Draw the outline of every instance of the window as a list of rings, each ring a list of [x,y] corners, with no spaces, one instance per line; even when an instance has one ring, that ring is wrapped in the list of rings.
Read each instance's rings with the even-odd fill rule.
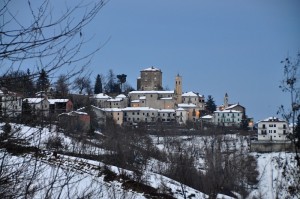
[[[152,99],[152,94],[150,96]]]
[[[137,115],[139,115],[139,112],[137,112]]]
[[[132,112],[132,115],[135,115],[135,112]]]
[[[276,133],[276,130],[274,130],[274,133]]]
[[[269,133],[272,133],[272,130],[269,130]]]
[[[119,115],[119,113],[116,114]]]

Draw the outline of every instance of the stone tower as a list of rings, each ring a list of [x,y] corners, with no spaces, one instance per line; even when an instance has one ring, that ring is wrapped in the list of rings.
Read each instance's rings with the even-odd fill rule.
[[[224,100],[224,108],[225,110],[228,106],[228,99],[229,101],[228,97],[229,98],[227,93],[225,93]]]
[[[176,102],[177,104],[182,103],[182,78],[178,73],[177,76],[175,78],[175,92]]]
[[[146,91],[153,90],[162,90],[162,74],[161,70],[152,66],[152,67],[140,71],[140,76],[137,80],[137,90],[142,90]]]

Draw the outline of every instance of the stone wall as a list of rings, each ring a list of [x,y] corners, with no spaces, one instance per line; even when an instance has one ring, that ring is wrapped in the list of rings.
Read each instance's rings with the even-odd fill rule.
[[[276,142],[256,141],[251,141],[250,146],[251,153],[252,152],[292,152],[294,151],[294,147],[292,143],[289,141],[283,142],[285,141],[280,142]]]

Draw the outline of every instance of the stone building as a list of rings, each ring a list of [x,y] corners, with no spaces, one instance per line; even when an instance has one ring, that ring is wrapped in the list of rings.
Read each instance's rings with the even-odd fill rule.
[[[152,66],[152,67],[144,69],[145,70],[140,71],[140,76],[137,80],[137,90],[145,91],[156,90],[162,90],[162,71],[159,69]]]

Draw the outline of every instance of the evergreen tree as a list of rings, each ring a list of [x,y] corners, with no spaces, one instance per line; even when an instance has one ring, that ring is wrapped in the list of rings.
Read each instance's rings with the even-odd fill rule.
[[[50,84],[50,83],[47,72],[43,69],[42,69],[37,80],[36,85],[37,91],[43,91],[47,92],[48,88],[49,90]]]
[[[206,104],[206,110],[210,113],[214,113],[212,112],[216,111],[216,105],[214,100],[212,96],[210,95],[208,95],[208,98]]]
[[[97,94],[102,93],[102,83],[100,75],[98,74],[96,78],[94,89],[94,94]]]

